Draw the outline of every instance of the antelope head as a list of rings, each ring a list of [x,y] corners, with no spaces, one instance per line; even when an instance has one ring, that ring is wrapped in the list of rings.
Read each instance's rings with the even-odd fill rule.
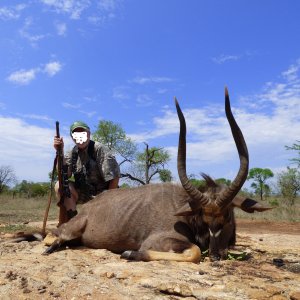
[[[254,200],[237,196],[244,183],[247,178],[249,162],[249,157],[247,147],[242,133],[234,118],[231,109],[229,96],[227,88],[225,88],[225,111],[239,155],[240,165],[239,170],[235,178],[229,186],[217,184],[210,176],[202,174],[206,182],[206,189],[199,189],[192,185],[186,174],[186,125],[184,116],[175,97],[176,108],[180,123],[180,128],[177,163],[178,172],[181,183],[183,187],[189,196],[189,202],[175,215],[197,216],[198,220],[198,226],[201,226],[201,231],[205,230],[206,242],[202,242],[202,246],[206,244],[209,249],[210,260],[223,259],[227,257],[228,246],[235,244],[235,223],[233,211],[235,205],[248,212],[252,212],[256,210],[262,211],[270,208],[264,208]]]

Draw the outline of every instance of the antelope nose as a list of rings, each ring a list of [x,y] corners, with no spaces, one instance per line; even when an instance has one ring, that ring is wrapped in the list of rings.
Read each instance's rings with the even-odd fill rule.
[[[214,262],[215,261],[219,261],[220,259],[220,255],[218,254],[212,254],[210,257],[210,261]]]

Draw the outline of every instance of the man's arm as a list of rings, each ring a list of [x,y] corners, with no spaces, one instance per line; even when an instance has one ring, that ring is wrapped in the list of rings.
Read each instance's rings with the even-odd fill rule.
[[[118,188],[119,178],[117,178],[119,177],[115,178],[109,181],[109,185],[108,189],[110,189],[108,190]]]

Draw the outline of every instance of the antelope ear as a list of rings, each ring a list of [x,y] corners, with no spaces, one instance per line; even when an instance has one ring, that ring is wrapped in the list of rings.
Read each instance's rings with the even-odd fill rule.
[[[248,213],[252,213],[255,211],[262,212],[268,210],[273,209],[273,207],[268,207],[264,206],[260,203],[255,200],[252,199],[239,196],[237,196],[233,199],[232,203],[234,206],[239,208]]]
[[[191,210],[191,208],[189,204],[190,203],[187,203],[185,204],[178,210],[177,211],[174,215],[175,216],[191,216],[197,214],[198,210],[197,212]]]

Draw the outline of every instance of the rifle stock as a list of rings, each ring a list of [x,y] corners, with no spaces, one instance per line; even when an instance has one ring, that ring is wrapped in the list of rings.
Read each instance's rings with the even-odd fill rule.
[[[46,225],[50,208],[52,198],[53,184],[55,171],[57,165],[57,170],[59,185],[59,192],[60,198],[58,203],[56,204],[60,207],[59,218],[59,225],[68,221],[67,217],[67,213],[64,205],[64,201],[63,182],[62,170],[63,160],[63,149],[59,148],[56,152],[56,156],[54,160],[51,178],[50,193],[45,213],[43,222],[42,235],[45,236],[46,234]],[[57,120],[56,122],[56,137],[60,138],[59,126],[59,122]]]
[[[57,170],[59,186],[59,192],[60,198],[58,204],[59,206],[63,204],[64,197],[63,192],[63,179],[62,174],[63,156],[63,149],[60,148],[62,147],[59,147],[56,152],[57,162]],[[56,137],[60,139],[59,123],[60,122],[56,121]]]

